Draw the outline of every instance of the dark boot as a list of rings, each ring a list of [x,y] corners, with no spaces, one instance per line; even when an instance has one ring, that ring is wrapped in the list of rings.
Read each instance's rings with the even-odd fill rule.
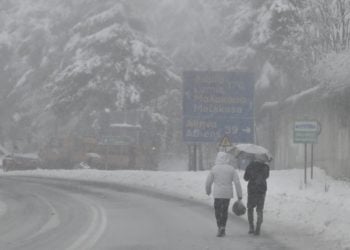
[[[254,229],[254,219],[253,208],[248,208],[248,211],[247,216],[248,214],[249,229],[248,233],[251,234],[253,234],[255,232]]]
[[[217,237],[223,237],[225,234],[225,228],[224,227],[220,227],[218,228]]]
[[[226,232],[225,231],[225,227],[223,227],[222,226],[221,231],[222,236],[225,236]]]
[[[254,234],[255,235],[257,236],[261,234],[260,233],[261,224],[257,224]]]
[[[256,227],[255,232],[254,234],[256,235],[260,235],[261,223],[262,225],[263,219],[263,215],[262,211],[258,211],[257,214],[257,223]]]
[[[254,224],[250,224],[249,222],[249,229],[248,233],[251,234],[255,233]]]

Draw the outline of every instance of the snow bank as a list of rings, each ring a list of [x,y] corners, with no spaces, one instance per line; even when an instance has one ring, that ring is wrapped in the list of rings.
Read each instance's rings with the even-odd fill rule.
[[[348,232],[350,228],[350,183],[343,181],[338,181],[328,176],[321,170],[316,168],[314,172],[314,179],[308,181],[307,187],[304,184],[303,169],[271,171],[270,177],[268,181],[268,190],[265,207],[264,228],[268,233],[277,237],[288,227],[293,229],[294,231],[307,232],[310,237],[316,236],[326,241],[330,241],[334,242],[334,249],[350,249],[350,241],[348,237]],[[162,171],[126,171],[76,170],[50,170],[16,171],[4,173],[0,172],[1,175],[22,175],[66,178],[71,179],[89,180],[118,183],[135,186],[142,188],[145,187],[150,188],[189,199],[194,199],[212,206],[212,198],[205,195],[204,188],[204,184],[208,171],[194,172],[180,171],[186,167],[184,160],[181,166],[177,166],[177,171],[169,171],[166,166],[162,166]],[[239,173],[243,187],[247,184],[242,180],[243,170]],[[244,192],[244,200],[246,200],[246,192]],[[282,231],[279,226],[283,227]],[[289,237],[285,235],[282,237]]]

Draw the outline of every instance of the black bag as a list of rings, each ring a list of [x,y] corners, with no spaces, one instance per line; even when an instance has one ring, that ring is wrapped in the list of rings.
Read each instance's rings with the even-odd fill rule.
[[[233,213],[238,216],[244,215],[246,211],[246,208],[243,203],[239,200],[238,200],[233,204],[232,209]]]

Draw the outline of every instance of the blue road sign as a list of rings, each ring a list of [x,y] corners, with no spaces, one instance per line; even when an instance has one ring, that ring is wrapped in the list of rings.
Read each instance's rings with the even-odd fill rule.
[[[254,141],[254,129],[253,125],[254,123],[252,118],[228,118],[224,117],[220,118],[218,117],[212,118],[196,117],[184,116],[183,129],[184,137],[187,142],[217,142],[222,139],[223,136],[227,136],[230,140],[231,143],[250,143]]]
[[[184,117],[183,124],[183,135],[185,142],[216,142],[224,136],[228,136],[232,143],[246,143],[254,141],[254,79],[252,75],[244,72],[224,72],[190,71],[183,74],[184,87],[183,98],[183,113]]]

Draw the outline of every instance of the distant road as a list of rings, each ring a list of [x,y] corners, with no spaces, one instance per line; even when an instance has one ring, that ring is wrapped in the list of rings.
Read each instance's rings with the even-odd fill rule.
[[[27,177],[8,177],[0,177],[0,249],[51,250],[73,249],[84,250],[93,249],[112,250],[206,250],[245,249],[274,250],[289,249],[282,244],[263,234],[259,237],[249,236],[247,232],[247,226],[245,221],[233,217],[229,218],[226,237],[222,238],[215,237],[216,227],[212,208],[192,201],[188,201],[146,191],[139,190],[112,184]]]

